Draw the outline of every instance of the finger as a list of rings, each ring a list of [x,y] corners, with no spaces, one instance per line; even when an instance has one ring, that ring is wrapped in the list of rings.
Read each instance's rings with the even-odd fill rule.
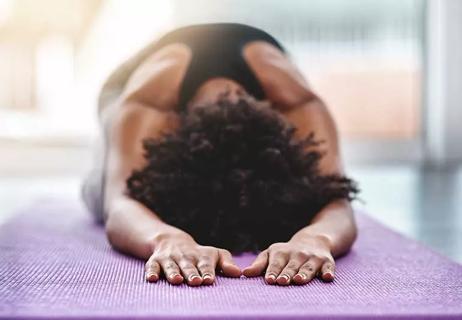
[[[335,276],[335,263],[331,261],[328,261],[323,264],[321,268],[321,279],[329,282],[334,280]]]
[[[215,279],[215,274],[216,258],[214,259],[213,257],[207,256],[201,256],[198,263],[197,262],[197,267],[201,275],[203,280],[203,284],[204,284],[208,285],[213,283]]]
[[[275,251],[277,252],[269,252],[269,261],[267,271],[266,269],[265,279],[268,284],[274,284],[276,283],[276,279],[279,275],[287,263],[288,258],[287,254],[279,251]]]
[[[256,258],[251,265],[245,268],[244,267],[243,274],[247,277],[253,277],[261,275],[267,266],[268,264],[268,252],[269,251],[265,250],[258,254]]]
[[[182,283],[184,279],[180,273],[179,267],[173,259],[167,258],[168,259],[163,259],[159,261],[159,262],[167,280],[169,282],[173,284],[178,284]]]
[[[156,282],[159,278],[160,271],[161,271],[159,263],[151,256],[145,265],[145,276],[147,281],[150,282]]]
[[[302,265],[293,279],[296,284],[305,284],[312,280],[316,275],[322,264],[322,259],[316,258],[310,258],[309,260]]]
[[[183,275],[186,280],[188,284],[188,285],[195,286],[202,284],[202,279],[195,265],[195,263],[194,259],[187,257],[183,257],[177,260],[177,262]]]
[[[290,283],[293,278],[297,273],[303,262],[303,261],[295,259],[290,259],[289,261],[280,274],[277,278],[276,281],[279,285],[286,285],[290,284]]]
[[[223,249],[219,249],[219,256],[218,265],[219,267],[223,272],[226,276],[235,277],[240,277],[242,273],[241,272],[240,268],[234,263],[231,253],[227,250]]]

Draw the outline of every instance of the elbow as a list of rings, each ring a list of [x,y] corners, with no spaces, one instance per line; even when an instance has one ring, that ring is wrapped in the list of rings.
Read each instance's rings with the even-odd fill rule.
[[[109,243],[112,248],[113,249],[118,252],[124,254],[132,255],[127,246],[127,242],[124,238],[122,233],[119,229],[115,223],[111,223],[109,218],[108,221],[106,228],[106,237]]]
[[[107,219],[106,222],[105,229],[106,237],[111,246],[114,248],[116,243],[115,239],[116,237],[116,232],[112,222],[111,223],[111,219]]]
[[[114,217],[108,216],[108,217],[105,224],[105,229],[106,237],[108,241],[112,248],[118,251],[121,249],[119,245],[120,243],[119,239],[120,235],[120,233],[117,227],[117,223],[114,221]]]
[[[123,217],[119,214],[122,212],[120,208],[124,203],[124,199],[119,197],[113,197],[108,203],[106,207],[105,224],[105,229],[106,237],[112,248],[118,251],[122,250],[121,246],[123,242],[121,238],[123,234],[123,225],[124,227]]]

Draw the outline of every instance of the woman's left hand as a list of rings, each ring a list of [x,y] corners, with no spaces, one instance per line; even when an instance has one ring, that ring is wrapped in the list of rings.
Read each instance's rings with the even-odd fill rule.
[[[318,276],[325,281],[333,281],[335,269],[335,262],[330,249],[328,240],[324,237],[306,235],[302,237],[293,238],[287,242],[281,242],[275,243],[259,253],[259,254],[252,264],[243,270],[243,274],[248,277],[260,276],[265,271],[265,279],[268,284],[288,285],[292,283],[299,284],[305,284],[312,280],[314,277]]]

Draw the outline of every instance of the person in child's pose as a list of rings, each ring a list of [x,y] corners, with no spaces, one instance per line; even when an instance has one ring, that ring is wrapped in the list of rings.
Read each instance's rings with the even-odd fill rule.
[[[351,204],[358,190],[354,181],[345,176],[340,155],[336,127],[326,105],[310,88],[291,60],[283,46],[265,31],[245,25],[230,23],[216,23],[189,26],[174,30],[148,46],[118,68],[107,80],[100,94],[98,113],[101,130],[101,144],[97,146],[95,166],[81,185],[83,200],[98,222],[104,223],[109,241],[116,250],[146,260],[146,281],[155,282],[163,275],[172,284],[186,283],[190,285],[213,284],[217,272],[231,277],[264,275],[267,284],[305,284],[317,276],[326,281],[333,281],[335,273],[335,258],[349,251],[357,236],[357,229]],[[254,263],[242,270],[233,261],[231,252],[259,251]]]

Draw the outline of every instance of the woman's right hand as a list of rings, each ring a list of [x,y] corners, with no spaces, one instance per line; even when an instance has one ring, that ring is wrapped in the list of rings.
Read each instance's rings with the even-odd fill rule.
[[[196,286],[203,284],[208,286],[214,282],[216,274],[216,270],[222,271],[224,275],[232,277],[240,277],[242,273],[240,269],[233,261],[231,253],[227,250],[210,246],[199,245],[189,234],[183,232],[181,233],[172,233],[159,235],[156,239],[153,253],[146,263],[146,280],[150,282],[156,282],[160,277],[162,270],[166,280],[172,284],[181,284],[186,279],[187,285]]]

